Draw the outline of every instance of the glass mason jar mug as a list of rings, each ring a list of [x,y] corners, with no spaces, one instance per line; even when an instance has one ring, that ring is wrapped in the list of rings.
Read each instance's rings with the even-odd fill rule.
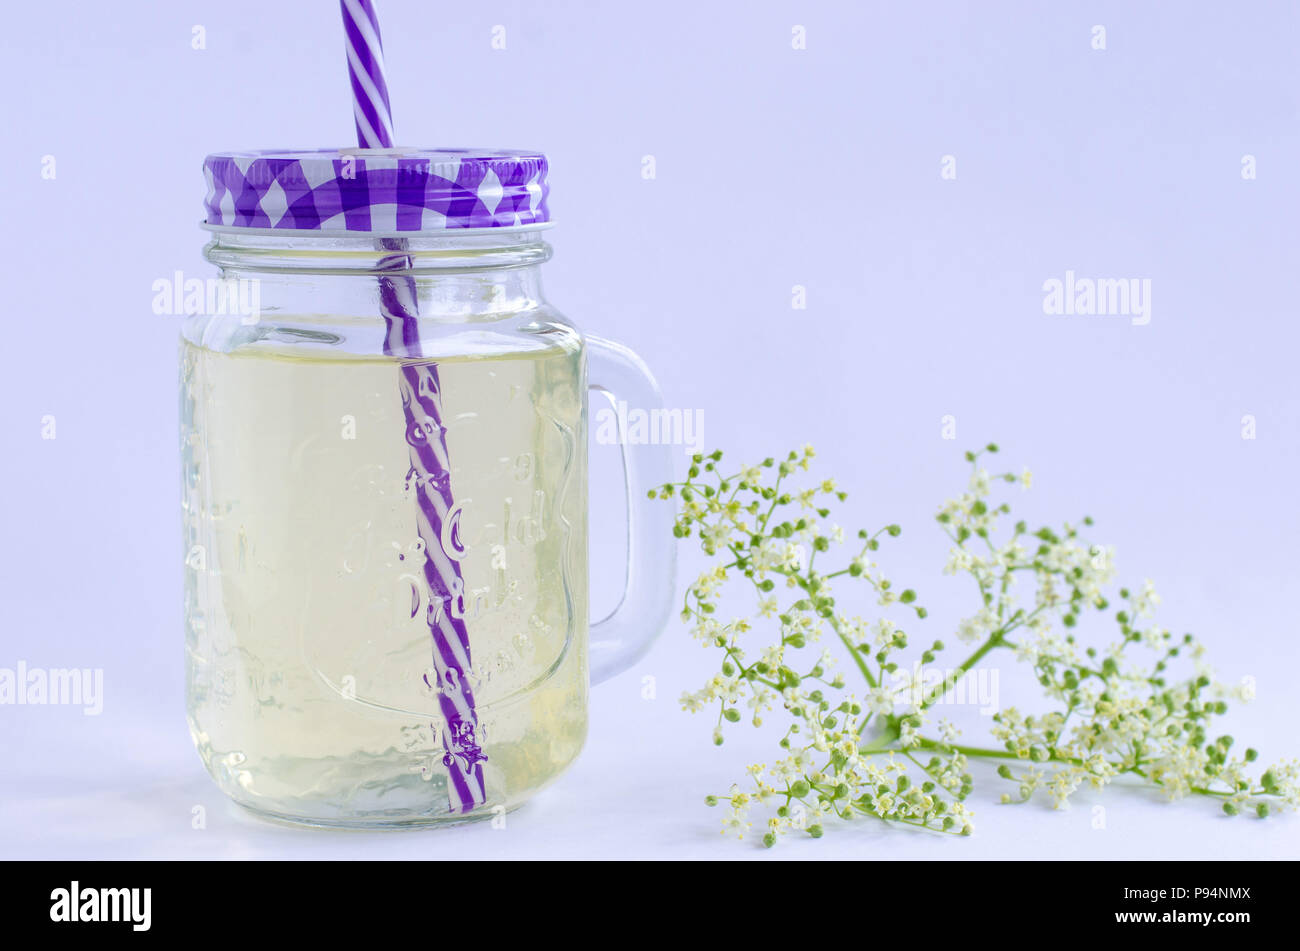
[[[674,574],[670,508],[647,500],[647,490],[672,478],[666,447],[622,445],[629,517],[627,586],[617,611],[588,630],[587,397],[589,387],[650,410],[660,404],[657,387],[638,357],[616,344],[582,335],[541,296],[540,266],[547,258],[546,158],[534,153],[357,149],[332,152],[227,153],[206,159],[208,258],[221,270],[220,305],[187,317],[183,327],[181,391],[189,725],[196,747],[216,783],[237,802],[269,817],[320,825],[374,827],[424,824],[482,816],[517,805],[559,774],[578,755],[587,731],[587,686],[630,665],[666,622]]]

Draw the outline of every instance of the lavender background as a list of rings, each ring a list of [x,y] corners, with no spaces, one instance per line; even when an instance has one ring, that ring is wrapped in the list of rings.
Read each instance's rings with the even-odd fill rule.
[[[1300,754],[1297,505],[1296,291],[1300,94],[1296,7],[1287,3],[686,3],[387,3],[380,6],[400,143],[540,148],[552,159],[555,260],[546,266],[549,297],[584,328],[631,344],[657,372],[669,405],[704,411],[706,441],[748,459],[812,441],[822,469],[852,491],[846,525],[901,521],[906,531],[884,562],[923,593],[934,637],[973,608],[964,584],[938,575],[946,547],[929,516],[965,476],[959,450],[996,438],[1006,463],[1035,470],[1029,516],[1093,515],[1127,579],[1154,578],[1165,599],[1161,622],[1202,636],[1226,680],[1256,677],[1258,700],[1232,713],[1231,732],[1272,758]],[[497,831],[484,826],[404,836],[330,835],[266,826],[228,807],[202,771],[183,724],[175,327],[150,313],[151,282],[178,269],[203,277],[200,159],[212,149],[337,146],[353,136],[340,26],[333,5],[257,1],[78,4],[52,1],[7,10],[0,60],[6,134],[0,156],[8,324],[0,382],[1,666],[103,667],[104,715],[57,707],[0,707],[0,856],[654,855],[757,856],[759,849],[722,843],[702,794],[724,791],[748,762],[771,760],[772,743],[740,733],[720,751],[708,742],[709,722],[680,713],[675,698],[707,677],[713,661],[674,625],[639,667],[593,692],[593,732],[578,766]],[[958,842],[870,825],[779,850],[783,856],[1296,856],[1300,818],[1228,822],[1204,801],[1168,808],[1145,794],[1082,795],[1071,810],[996,807],[997,780],[977,772],[977,836]],[[1070,269],[1081,276],[1150,278],[1153,319],[1044,316],[1042,283]],[[616,505],[611,448],[593,446],[593,507]],[[613,602],[618,574],[606,564],[595,574],[595,615]],[[621,538],[597,534],[593,562],[614,561]],[[57,440],[40,439],[43,415],[57,416]],[[807,287],[807,310],[791,309],[791,286]],[[941,439],[941,417],[957,417],[957,441]],[[957,180],[940,178],[942,156],[956,156]],[[1107,50],[1090,48],[1093,25],[1106,26]],[[1107,805],[1107,829],[1092,828],[1094,802]],[[793,25],[807,28],[807,50],[791,49]],[[207,830],[191,829],[193,806],[207,808]],[[206,28],[206,50],[191,49],[192,26]],[[45,154],[57,160],[55,181],[39,175]],[[1258,179],[1241,176],[1245,154],[1257,158]],[[642,179],[642,156],[655,156],[657,178]],[[1257,418],[1257,439],[1241,438],[1246,414]],[[490,46],[496,24],[506,26],[506,50]],[[644,676],[655,676],[657,700],[642,699]]]

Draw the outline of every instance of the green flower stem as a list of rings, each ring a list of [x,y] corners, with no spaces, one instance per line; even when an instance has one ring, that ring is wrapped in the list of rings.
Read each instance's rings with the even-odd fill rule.
[[[899,738],[900,733],[895,717],[890,717],[885,728],[880,737],[860,749],[860,753],[866,755],[893,752],[899,749],[895,744]]]
[[[944,682],[936,686],[923,700],[921,706],[922,710],[927,709],[952,689],[960,679],[986,655],[992,650],[1005,645],[1003,638],[1006,629],[999,629],[989,636],[984,643],[971,654],[957,669],[956,675],[950,678],[945,678]]]
[[[869,669],[865,659],[855,645],[854,646],[833,617],[828,619],[831,627],[844,645],[864,678],[873,689],[878,686],[878,682]]]
[[[920,748],[937,751],[950,751],[960,753],[968,757],[979,758],[989,758],[1017,760],[1022,759],[1019,755],[1011,751],[944,743],[940,741],[922,737],[917,744]]]
[[[1022,760],[1026,759],[1011,751],[944,743],[933,739],[922,737],[917,745],[921,748],[937,751],[956,752],[971,758]],[[1231,798],[1235,793],[1231,791],[1210,789],[1205,787],[1190,786],[1187,791],[1194,794],[1222,798]],[[1042,762],[1053,762],[1074,765],[1081,765],[1082,761],[1076,758],[1061,756],[1050,750],[1048,759]],[[1137,765],[1121,771],[1131,773],[1160,786],[1164,785],[1160,780],[1152,778]],[[1251,796],[1272,795],[1261,788],[1253,788],[1246,793]],[[894,750],[886,748],[878,748],[871,752],[893,752]]]

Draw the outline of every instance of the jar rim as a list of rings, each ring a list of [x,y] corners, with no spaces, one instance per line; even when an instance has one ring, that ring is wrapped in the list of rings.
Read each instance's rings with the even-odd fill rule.
[[[489,227],[409,231],[370,231],[264,228],[215,224],[205,221],[199,222],[199,227],[203,230],[218,234],[245,235],[252,237],[299,238],[318,238],[328,240],[355,238],[365,240],[383,240],[396,239],[417,240],[423,238],[483,237],[496,234],[511,235],[545,231],[555,226],[556,222],[550,220],[531,224]]]
[[[373,232],[328,231],[214,226],[206,223],[200,226],[212,236],[204,248],[205,259],[219,267],[258,272],[293,271],[304,273],[439,273],[521,267],[539,264],[549,259],[553,248],[541,237],[548,224],[385,234]]]

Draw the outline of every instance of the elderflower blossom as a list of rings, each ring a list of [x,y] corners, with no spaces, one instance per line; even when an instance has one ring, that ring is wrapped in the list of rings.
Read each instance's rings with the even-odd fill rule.
[[[1250,699],[1254,684],[1217,682],[1199,643],[1150,621],[1161,601],[1152,584],[1115,591],[1115,550],[1087,541],[1075,525],[1034,529],[1009,517],[1009,505],[993,498],[998,484],[1033,485],[1030,472],[993,474],[983,463],[997,446],[966,454],[973,467],[965,490],[939,507],[937,519],[951,542],[943,573],[971,576],[980,598],[954,631],[969,659],[936,682],[926,677],[945,645],[919,624],[928,616],[913,591],[889,582],[871,555],[902,530],[896,525],[857,534],[860,544],[840,570],[825,563],[847,534],[829,519],[828,497],[846,498],[832,479],[801,488],[789,485],[815,458],[811,447],[724,476],[720,453],[693,456],[688,482],[666,486],[651,495],[681,500],[675,535],[698,538],[705,552],[721,559],[689,587],[682,613],[697,641],[721,652],[721,667],[699,690],[683,692],[681,703],[688,711],[717,710],[713,741],[720,745],[746,709],[753,727],[765,728],[763,712],[775,711],[781,754],[768,766],[755,764],[746,769],[746,784],[707,801],[728,804],[722,831],[743,837],[753,829],[752,810],[767,811],[758,827],[767,846],[786,833],[822,835],[827,823],[865,816],[955,834],[971,833],[969,757],[989,758],[1014,789],[1000,798],[1007,803],[1041,795],[1061,809],[1079,788],[1103,789],[1121,776],[1137,777],[1169,798],[1212,797],[1229,814],[1300,808],[1300,761],[1286,760],[1260,772],[1257,752],[1211,730],[1230,700]],[[986,654],[1005,650],[1032,670],[1049,708],[1039,713],[1007,705],[991,717],[992,747],[956,746],[960,731],[933,709]],[[716,617],[723,592],[737,585],[752,587],[757,597],[756,634],[748,617],[723,622]],[[1079,636],[1083,613],[1111,612],[1119,630],[1108,643],[1089,643]],[[855,595],[878,609],[863,618],[839,609]],[[771,592],[782,582],[792,594],[782,603]]]

